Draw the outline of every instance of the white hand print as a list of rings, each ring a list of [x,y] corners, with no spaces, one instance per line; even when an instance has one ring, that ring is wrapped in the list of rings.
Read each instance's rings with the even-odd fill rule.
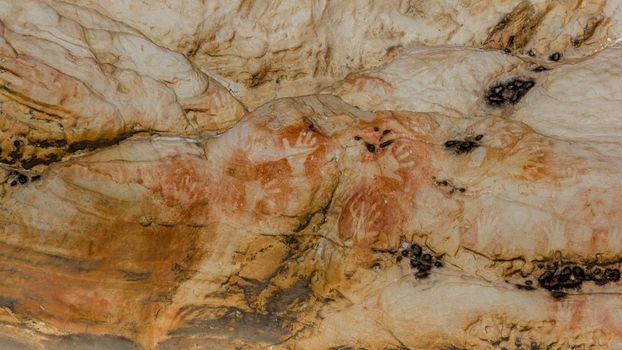
[[[478,239],[484,238],[488,240],[493,237],[498,233],[498,218],[494,215],[482,211],[476,219],[476,227],[478,235]]]
[[[293,155],[306,154],[310,153],[316,150],[317,148],[316,144],[317,142],[316,138],[313,132],[306,130],[299,134],[294,145],[290,145],[289,141],[285,137],[283,140],[283,146],[288,157]]]
[[[410,148],[408,144],[400,143],[393,150],[393,154],[399,165],[399,168],[406,169],[415,167],[416,163],[414,159],[415,157]]]
[[[352,235],[360,238],[365,236],[367,232],[367,224],[376,222],[381,216],[381,212],[378,208],[378,202],[374,201],[372,202],[363,200],[363,194],[357,194],[352,200],[352,204],[349,208],[349,211],[352,222]]]

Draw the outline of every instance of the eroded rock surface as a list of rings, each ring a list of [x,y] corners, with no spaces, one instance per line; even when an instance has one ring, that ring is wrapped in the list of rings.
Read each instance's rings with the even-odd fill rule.
[[[0,135],[0,278],[0,349],[622,349],[622,230],[622,178],[619,51],[620,5],[617,1],[322,1],[318,2],[196,1],[0,1]]]

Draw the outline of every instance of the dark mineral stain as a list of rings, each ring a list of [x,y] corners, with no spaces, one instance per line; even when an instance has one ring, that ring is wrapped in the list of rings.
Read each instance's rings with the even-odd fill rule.
[[[510,80],[496,83],[489,87],[484,96],[486,102],[489,106],[496,107],[500,107],[509,104],[517,104],[523,96],[536,84],[532,79],[524,78],[514,78]]]
[[[309,213],[304,216],[299,224],[293,231],[294,233],[298,233],[302,231],[308,227],[311,222],[312,218],[317,214],[321,214],[325,215],[327,212],[332,201],[332,195],[330,199],[321,207],[317,210]]]
[[[502,49],[507,52],[513,49],[519,49],[524,47],[529,41],[541,20],[543,16],[535,9],[533,5],[526,1],[523,1],[513,8],[511,12],[506,14],[494,27],[490,29],[488,37],[484,43],[487,47],[492,48]]]
[[[138,272],[123,270],[119,271],[122,273],[125,280],[130,281],[140,281],[147,280],[151,276],[151,272]]]
[[[374,153],[376,149],[375,145],[367,143],[365,145],[368,151],[372,153]]]
[[[302,220],[296,228],[294,228],[293,232],[297,233],[302,231],[310,224],[311,220],[313,217],[314,213],[310,213],[306,215],[305,215]]]
[[[598,26],[603,23],[603,18],[597,19],[593,18],[589,19],[584,29],[582,34],[572,39],[571,41],[574,47],[580,47],[583,43],[591,38],[595,32]]]
[[[7,337],[1,336],[0,337],[0,349],[7,350],[34,350],[35,348],[19,342],[13,339]]]
[[[51,269],[57,269],[68,270],[79,273],[84,272],[88,272],[97,269],[101,266],[101,262],[93,260],[79,260],[68,257],[46,253],[38,252],[38,251],[26,248],[9,246],[4,243],[0,243],[0,258],[15,260],[17,262],[27,262],[34,265],[41,266],[45,266]]]
[[[269,313],[274,314],[289,310],[289,306],[295,302],[307,299],[311,293],[310,279],[300,279],[292,286],[290,288],[284,289],[274,294],[269,300],[266,308]]]
[[[10,297],[4,296],[0,296],[0,307],[2,308],[6,308],[12,311],[13,313],[15,310],[15,308],[18,303],[18,299]]]
[[[287,327],[283,327],[284,323],[295,321],[297,316],[293,306],[300,302],[308,299],[312,293],[310,285],[310,279],[301,279],[289,288],[279,290],[268,298],[265,312],[247,311],[233,307],[219,308],[218,318],[198,318],[187,321],[185,326],[172,331],[168,334],[173,337],[182,337],[208,335],[226,336],[232,338],[237,338],[252,342],[263,342],[274,343],[281,342],[288,333]],[[262,292],[258,289],[257,293]]]
[[[57,339],[49,340],[45,342],[45,348],[52,350],[139,350],[140,348],[130,340],[126,338],[118,336],[106,335],[74,334]]]

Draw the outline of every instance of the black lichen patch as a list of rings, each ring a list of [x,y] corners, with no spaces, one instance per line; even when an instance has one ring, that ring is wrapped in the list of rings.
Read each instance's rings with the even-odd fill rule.
[[[479,142],[484,136],[480,134],[473,137],[467,137],[463,140],[448,140],[443,144],[446,149],[451,151],[456,154],[465,154],[470,152],[474,149],[480,146]]]
[[[63,139],[51,139],[49,140],[40,140],[32,141],[32,145],[37,147],[46,148],[55,148],[64,147],[67,145],[67,141]]]
[[[17,162],[22,156],[24,151],[23,143],[21,140],[17,139],[13,141],[13,147],[9,153],[7,159],[3,159],[2,161],[7,163],[9,164],[13,164]]]
[[[450,195],[451,195],[458,192],[461,193],[467,192],[465,187],[458,186],[454,184],[451,180],[445,179],[441,180],[433,176],[432,179],[433,179],[435,184],[439,187],[445,191]]]
[[[558,52],[556,52],[554,53],[549,56],[549,60],[557,62],[558,61],[561,59],[561,54]]]
[[[537,67],[532,70],[532,71],[537,72],[541,72],[545,71],[550,70],[550,69],[543,66],[537,66]]]
[[[59,161],[62,159],[61,155],[54,153],[52,153],[47,155],[43,158],[36,158],[38,157],[24,159],[20,162],[21,166],[25,169],[31,169],[36,166],[41,164],[46,165],[48,165]]]
[[[389,146],[394,143],[394,140],[390,140],[382,142],[379,146],[381,148],[385,148]]]
[[[40,180],[41,176],[42,175],[37,175],[29,176],[25,174],[23,174],[17,171],[11,171],[9,174],[7,182],[8,182],[11,187],[19,185],[17,184],[23,185],[27,184],[30,182],[32,182]]]
[[[383,129],[379,136],[376,134],[377,138],[377,141],[369,142],[365,139],[364,145],[367,151],[371,153],[374,153],[390,146],[396,141],[394,140],[382,140],[386,136],[392,133],[392,130],[388,129]],[[358,141],[362,140],[362,137],[358,135],[354,135],[354,141]],[[380,133],[380,128],[376,126],[373,129],[374,133]]]
[[[485,94],[485,100],[488,105],[494,107],[500,107],[509,104],[517,104],[520,100],[535,84],[534,80],[527,78],[514,78],[510,80],[496,83],[489,87]]]
[[[0,163],[9,164],[13,166],[28,170],[40,165],[48,165],[62,160],[63,156],[68,153],[73,153],[84,150],[89,151],[104,147],[115,145],[124,140],[132,136],[135,132],[127,132],[112,138],[108,138],[89,140],[84,140],[71,143],[64,139],[52,138],[54,139],[30,139],[25,135],[21,134],[15,135],[3,153],[0,149]]]
[[[457,140],[449,140],[444,143],[445,148],[451,150],[457,154],[463,154],[468,153],[479,146],[477,142],[470,140],[463,140],[465,141]]]
[[[22,174],[19,174],[17,178],[19,183],[22,184],[24,184],[28,182],[29,180],[29,178]]]
[[[412,243],[407,245],[405,244],[398,254],[403,259],[407,259],[410,267],[414,270],[414,276],[419,279],[428,278],[433,268],[440,268],[444,266],[441,256],[435,256],[427,249],[416,243]]]
[[[590,281],[599,286],[601,286],[619,281],[621,277],[620,270],[612,266],[606,267],[590,262],[582,264],[562,261],[563,262],[550,262],[546,264],[540,263],[539,266],[542,270],[537,278],[538,284],[540,287],[550,291],[552,296],[556,298],[562,298],[567,295],[569,291],[579,290],[583,284]],[[533,282],[529,281],[525,284],[527,286],[531,286]]]
[[[99,148],[103,148],[115,145],[128,138],[134,134],[132,133],[125,133],[117,136],[113,138],[109,138],[92,140],[84,140],[75,142],[68,145],[67,152],[72,153],[84,150],[91,151]]]

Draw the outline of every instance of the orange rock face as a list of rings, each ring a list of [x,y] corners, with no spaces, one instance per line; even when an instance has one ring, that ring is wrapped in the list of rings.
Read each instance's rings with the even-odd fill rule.
[[[619,63],[615,60],[621,7],[612,1],[527,1],[483,2],[442,0],[437,2],[208,2],[193,1],[140,3],[116,0],[105,6],[93,1],[0,1],[0,280],[0,349],[344,349],[622,349],[621,253],[622,249],[622,177]]]

